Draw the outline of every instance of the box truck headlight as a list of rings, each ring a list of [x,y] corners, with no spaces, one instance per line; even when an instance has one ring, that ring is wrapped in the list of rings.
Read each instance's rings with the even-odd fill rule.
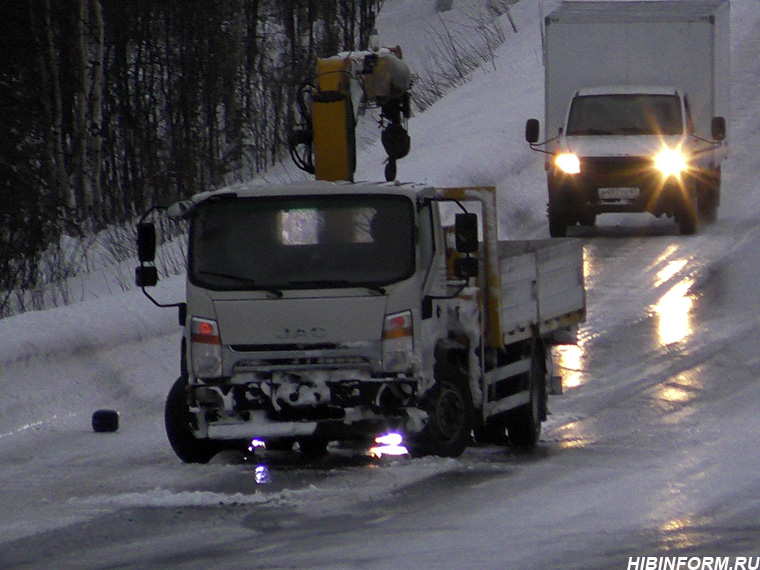
[[[688,164],[686,158],[679,148],[673,149],[665,147],[655,158],[655,166],[665,177],[678,176],[688,168]]]
[[[222,366],[221,341],[216,321],[194,317],[191,321],[191,354],[192,370],[195,377],[206,378],[222,376]]]
[[[384,322],[382,338],[382,349],[383,367],[386,372],[405,372],[412,367],[414,349],[412,315],[411,311],[407,311],[386,315]]]
[[[555,165],[566,174],[576,174],[580,173],[580,160],[575,154],[569,153],[563,153],[557,155],[555,158]]]

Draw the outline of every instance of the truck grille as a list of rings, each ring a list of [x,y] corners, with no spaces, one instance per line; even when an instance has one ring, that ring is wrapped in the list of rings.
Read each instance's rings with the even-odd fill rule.
[[[241,372],[255,370],[273,370],[284,369],[291,370],[312,369],[357,368],[371,368],[371,362],[368,358],[359,356],[318,356],[278,357],[265,356],[258,358],[250,358],[238,360],[235,364],[235,372]]]
[[[625,180],[634,180],[651,176],[653,169],[653,164],[651,160],[647,158],[635,157],[586,157],[581,159],[581,173],[587,173],[595,178],[610,180],[618,179],[622,181]]]

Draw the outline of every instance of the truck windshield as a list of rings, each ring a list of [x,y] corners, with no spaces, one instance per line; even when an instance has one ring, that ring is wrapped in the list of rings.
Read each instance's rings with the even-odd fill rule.
[[[200,205],[194,217],[190,232],[189,271],[191,281],[197,285],[216,290],[266,290],[278,292],[290,289],[309,289],[329,287],[364,287],[375,288],[405,279],[413,273],[415,259],[413,202],[402,196],[358,196],[333,195],[329,196],[291,197],[229,198],[209,201]]]
[[[567,136],[602,135],[680,135],[684,131],[679,97],[674,95],[615,94],[613,95],[600,95],[578,96],[573,99],[568,120]]]

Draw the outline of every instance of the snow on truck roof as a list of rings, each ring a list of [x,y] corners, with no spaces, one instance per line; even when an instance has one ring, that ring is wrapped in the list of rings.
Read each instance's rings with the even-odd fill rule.
[[[634,23],[638,22],[689,21],[697,21],[710,18],[721,8],[729,5],[729,0],[668,0],[582,1],[565,1],[546,17],[546,25],[558,22],[567,23],[614,23],[623,22]]]

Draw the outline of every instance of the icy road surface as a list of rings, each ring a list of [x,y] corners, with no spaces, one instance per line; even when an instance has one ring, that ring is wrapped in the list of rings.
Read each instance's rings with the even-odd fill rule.
[[[180,464],[167,445],[162,426],[163,399],[177,373],[178,334],[174,312],[155,309],[136,292],[105,296],[64,308],[0,320],[0,569],[285,568],[312,569],[627,569],[630,557],[654,555],[760,556],[760,384],[757,371],[760,360],[760,191],[755,177],[760,165],[760,59],[760,11],[755,0],[732,1],[734,48],[733,154],[725,169],[723,199],[718,222],[689,237],[680,236],[672,222],[639,216],[600,216],[598,228],[573,234],[585,243],[589,315],[578,346],[555,355],[568,385],[565,396],[550,398],[551,417],[536,453],[524,455],[498,447],[472,447],[459,459],[396,460],[377,465],[358,455],[338,450],[322,463],[304,464],[288,453],[268,456],[271,484],[257,485],[255,463],[236,464],[229,454],[203,466]],[[521,136],[525,117],[537,115],[540,70],[536,56],[535,2],[522,2],[512,12],[520,32],[499,53],[494,72],[480,74],[413,121],[413,155],[399,165],[400,177],[447,184],[497,183],[502,199],[502,231],[509,237],[545,237],[545,184],[539,158],[525,149]],[[89,426],[91,412],[100,407],[115,407],[121,414],[121,429],[115,434],[94,434]],[[387,10],[411,15],[418,0],[387,1]],[[181,281],[167,281],[156,292],[168,298],[181,296]],[[460,155],[446,148],[456,141]]]

